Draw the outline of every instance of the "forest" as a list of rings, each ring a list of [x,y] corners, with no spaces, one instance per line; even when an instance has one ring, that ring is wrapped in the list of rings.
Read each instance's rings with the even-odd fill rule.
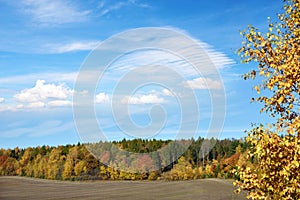
[[[178,141],[181,143],[188,143],[189,145],[186,151],[181,155],[176,155],[177,144],[170,140],[149,140],[139,139],[108,142],[101,142],[93,144],[88,144],[66,145],[54,147],[50,146],[43,146],[23,148],[5,149],[0,149],[0,175],[5,176],[23,176],[56,180],[162,180],[188,180],[215,177],[222,178],[237,178],[232,171],[238,165],[252,165],[246,158],[248,145],[245,141],[234,139],[222,139],[224,140],[198,138]],[[170,151],[164,152],[169,160],[166,160],[161,153],[157,153],[161,149],[169,146]],[[91,153],[88,149],[91,145],[97,148],[101,154],[97,156],[95,152]],[[137,158],[129,156],[129,152],[134,152],[141,156]],[[211,149],[203,148],[208,141],[213,145]],[[122,150],[114,154],[115,148]],[[131,169],[142,169],[139,171],[129,170]],[[173,143],[172,145],[167,145]]]

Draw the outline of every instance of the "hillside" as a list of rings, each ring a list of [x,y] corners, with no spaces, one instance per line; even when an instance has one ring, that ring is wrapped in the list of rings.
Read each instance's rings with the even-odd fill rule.
[[[98,179],[103,180],[154,180],[158,179],[173,180],[188,180],[206,178],[235,178],[231,172],[234,167],[239,163],[246,163],[245,156],[245,152],[247,144],[238,140],[232,139],[217,140],[211,139],[212,147],[203,148],[208,140],[201,138],[195,140],[183,140],[176,142],[157,140],[139,140],[98,143],[87,146],[82,144],[53,147],[46,146],[38,147],[29,147],[25,149],[16,148],[12,149],[0,149],[0,174],[5,176],[14,175],[57,180],[94,180]],[[188,144],[188,149],[181,156],[182,148],[182,144]],[[92,145],[94,152],[86,150]],[[130,152],[136,152],[139,157],[135,157]],[[134,171],[136,169],[141,171]]]

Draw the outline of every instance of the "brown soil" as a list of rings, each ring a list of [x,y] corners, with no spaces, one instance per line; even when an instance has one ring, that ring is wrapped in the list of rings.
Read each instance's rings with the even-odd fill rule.
[[[215,179],[207,179],[188,181],[175,181],[171,182],[163,181],[100,181],[80,182],[58,181],[54,181],[21,177],[0,177],[0,200],[17,200],[22,199],[26,200],[55,199],[73,199],[82,200],[105,199],[120,199],[124,200],[145,199],[168,199],[173,200],[178,199],[193,200],[197,199],[204,200],[232,200],[230,199],[242,200],[246,199],[244,194],[242,195],[235,195],[233,192],[234,188],[229,180]]]

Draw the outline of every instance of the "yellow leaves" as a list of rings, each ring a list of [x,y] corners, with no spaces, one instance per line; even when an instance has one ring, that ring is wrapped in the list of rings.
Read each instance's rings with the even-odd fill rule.
[[[277,101],[278,104],[281,104],[284,99],[283,95],[282,97],[281,95],[280,97]]]
[[[252,37],[249,36],[248,39],[249,42],[253,42]]]
[[[271,186],[269,186],[268,189],[270,191],[274,191],[274,188]]]
[[[260,45],[262,47],[266,46],[267,42],[267,40],[263,40]],[[260,51],[264,51],[264,49],[263,49]]]
[[[300,181],[300,173],[299,169],[300,165],[300,144],[298,138],[289,136],[279,137],[276,132],[267,131],[266,129],[261,126],[253,129],[247,138],[247,140],[251,146],[250,150],[247,157],[250,159],[258,160],[255,164],[254,168],[247,166],[239,166],[237,172],[240,177],[240,181],[237,181],[235,185],[240,189],[248,191],[248,197],[252,197],[252,199],[263,199],[267,198],[276,199],[285,199],[292,194],[298,194],[293,199],[300,199],[300,194],[295,192]],[[295,179],[291,179],[290,177],[295,177]],[[267,196],[271,194],[276,196]],[[250,157],[250,152],[252,156]]]
[[[259,75],[264,75],[264,71],[262,69],[259,73]]]
[[[267,30],[270,32],[272,32],[273,28],[271,27]]]
[[[233,186],[237,186],[238,185],[238,181],[234,181],[233,184]],[[235,169],[234,168],[233,173],[235,173]]]
[[[247,159],[252,161],[255,167],[239,166],[237,172],[240,176],[240,180],[236,185],[241,189],[248,191],[248,198],[257,199],[300,199],[300,111],[300,75],[299,71],[300,61],[299,51],[300,31],[300,4],[299,0],[287,0],[285,8],[285,13],[278,15],[279,22],[272,23],[268,17],[269,24],[267,33],[263,34],[253,27],[249,26],[247,31],[243,31],[243,36],[246,40],[240,52],[240,56],[246,63],[251,62],[258,63],[259,74],[263,80],[263,85],[253,86],[259,95],[262,88],[270,91],[269,96],[260,96],[255,100],[265,104],[261,111],[268,112],[273,117],[278,117],[273,129],[266,129],[262,126],[256,127],[248,133],[246,140],[251,147],[247,155]],[[256,78],[251,71],[246,78]],[[279,133],[285,135],[280,138]]]
[[[257,86],[254,87],[254,89],[258,92],[256,93],[260,94],[260,88]]]
[[[299,168],[299,161],[295,160],[291,163],[297,167],[295,168]]]

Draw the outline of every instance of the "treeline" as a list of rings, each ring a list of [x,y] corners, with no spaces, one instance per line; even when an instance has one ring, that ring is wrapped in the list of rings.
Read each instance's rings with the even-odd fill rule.
[[[5,175],[26,176],[46,179],[67,180],[93,180],[97,179],[104,180],[155,180],[159,179],[176,180],[183,180],[204,178],[208,177],[229,178],[233,177],[231,171],[238,163],[247,165],[246,153],[247,143],[236,139],[226,139],[222,140],[197,138],[199,139],[182,140],[176,142],[169,140],[165,141],[161,140],[144,140],[140,139],[109,142],[101,142],[94,144],[85,144],[69,145],[53,147],[47,146],[29,147],[25,149],[20,148],[8,149],[0,149],[0,175]],[[213,148],[208,147],[213,146]]]

